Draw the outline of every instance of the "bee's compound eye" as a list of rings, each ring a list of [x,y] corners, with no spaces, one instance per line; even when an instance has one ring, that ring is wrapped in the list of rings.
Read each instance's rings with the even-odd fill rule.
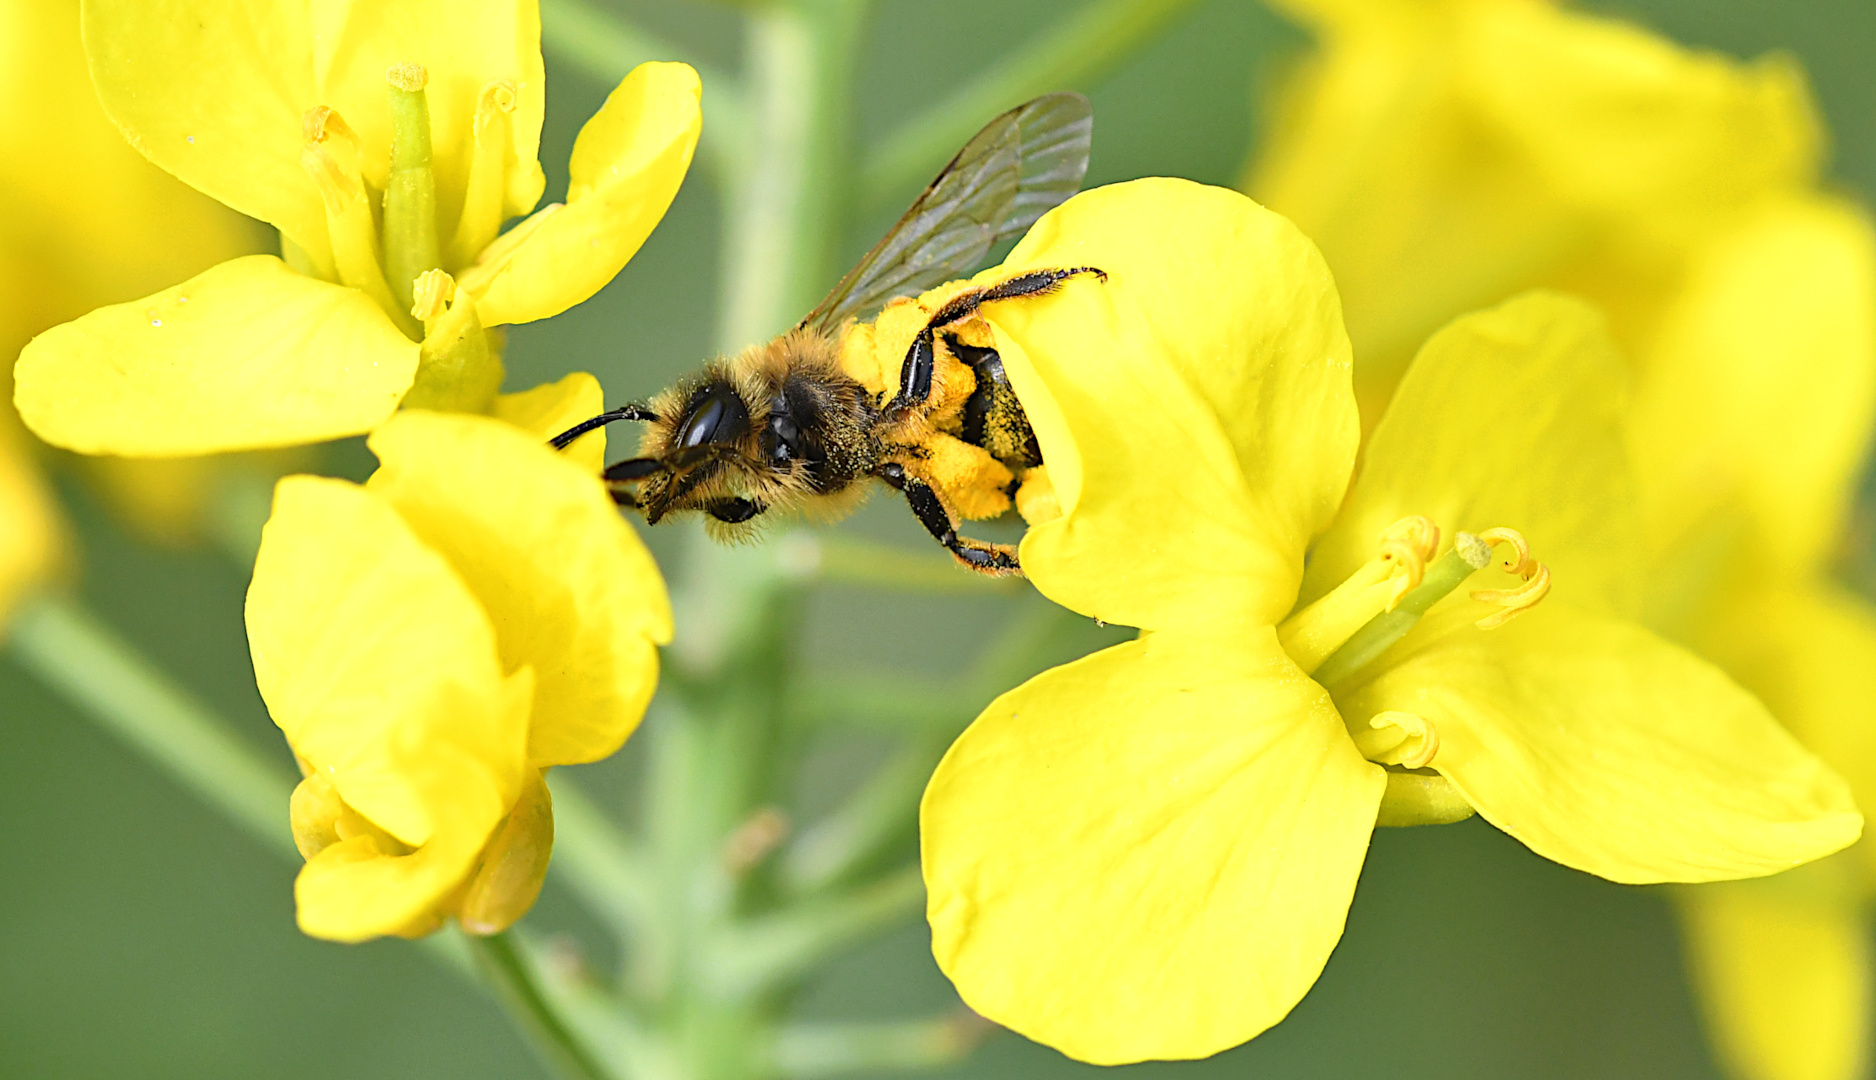
[[[747,432],[749,417],[747,407],[731,385],[719,381],[703,387],[694,393],[687,405],[685,417],[674,441],[677,448],[686,449],[709,443],[727,442],[741,437]]]
[[[759,504],[747,499],[739,498],[731,498],[710,503],[706,508],[706,512],[718,521],[735,524],[747,521],[761,513],[764,508]]]

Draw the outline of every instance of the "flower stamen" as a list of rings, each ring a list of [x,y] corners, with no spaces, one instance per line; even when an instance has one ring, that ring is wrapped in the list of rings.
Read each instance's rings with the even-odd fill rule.
[[[1403,569],[1404,573],[1396,580],[1395,595],[1387,606],[1391,611],[1403,595],[1422,584],[1428,563],[1438,551],[1441,534],[1437,525],[1424,516],[1414,515],[1398,521],[1382,532],[1379,559]]]
[[[1385,711],[1371,718],[1366,729],[1353,733],[1354,742],[1365,758],[1381,764],[1397,765],[1407,769],[1425,768],[1433,761],[1440,748],[1439,733],[1433,724],[1417,714],[1398,711]]]
[[[1479,534],[1478,540],[1489,545],[1506,544],[1512,548],[1515,558],[1505,562],[1504,570],[1521,578],[1524,584],[1510,589],[1484,589],[1470,591],[1472,600],[1499,605],[1501,609],[1476,621],[1475,625],[1481,629],[1494,629],[1539,603],[1550,591],[1551,575],[1548,567],[1533,558],[1527,541],[1519,532],[1506,528],[1492,528]]]

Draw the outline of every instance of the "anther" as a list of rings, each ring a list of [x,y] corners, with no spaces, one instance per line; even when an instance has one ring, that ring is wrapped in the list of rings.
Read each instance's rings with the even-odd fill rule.
[[[1492,528],[1479,533],[1478,541],[1490,545],[1505,544],[1512,548],[1514,557],[1505,561],[1504,570],[1521,578],[1524,584],[1511,589],[1484,589],[1470,591],[1472,600],[1498,605],[1501,609],[1476,621],[1475,625],[1482,629],[1496,628],[1534,606],[1544,598],[1550,589],[1551,575],[1548,567],[1532,557],[1528,542],[1519,532],[1507,528]]]
[[[306,111],[302,118],[302,132],[304,140],[309,143],[323,143],[332,138],[340,138],[356,149],[360,144],[359,138],[339,113],[328,106],[320,105]]]
[[[427,324],[441,316],[456,295],[456,282],[446,271],[433,268],[419,275],[414,282],[411,314]]]
[[[1388,606],[1390,611],[1402,595],[1419,586],[1424,579],[1427,564],[1438,551],[1441,533],[1438,526],[1426,517],[1415,515],[1397,521],[1381,533],[1379,558],[1385,563],[1401,567],[1405,575],[1397,582],[1394,595]]]
[[[1407,769],[1425,768],[1435,759],[1440,747],[1439,734],[1433,724],[1417,714],[1399,711],[1386,711],[1371,717],[1366,728],[1353,734],[1354,741],[1364,757],[1381,764],[1397,765]]]

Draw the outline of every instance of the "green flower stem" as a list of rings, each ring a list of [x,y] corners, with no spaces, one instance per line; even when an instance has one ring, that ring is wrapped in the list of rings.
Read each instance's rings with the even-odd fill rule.
[[[992,1025],[964,1009],[952,1015],[904,1022],[839,1024],[801,1024],[784,1027],[777,1035],[774,1048],[774,1069],[787,1080],[810,1080],[890,1070],[920,1070],[936,1068],[962,1060],[994,1030]]]
[[[556,844],[549,870],[567,883],[608,926],[628,945],[645,937],[654,900],[654,886],[643,856],[574,779],[557,772],[549,776],[554,808]]]
[[[483,937],[465,937],[479,973],[511,1016],[519,1023],[542,1062],[564,1080],[616,1080],[615,1076],[600,1067],[564,1023],[558,1011],[544,996],[532,962],[507,933]]]
[[[720,183],[735,170],[731,156],[748,141],[748,107],[736,80],[728,73],[684,55],[685,51],[647,32],[614,13],[599,9],[582,0],[541,0],[543,45],[557,61],[565,62],[603,84],[614,85],[639,64],[648,61],[684,60],[699,72],[703,90],[702,110],[706,119],[698,153]]]
[[[923,907],[924,891],[920,868],[912,866],[838,897],[822,898],[743,923],[716,940],[703,972],[711,988],[725,996],[750,997],[797,977],[832,952],[913,915]]]
[[[228,725],[138,654],[134,648],[68,598],[49,595],[18,612],[11,630],[11,648],[22,664],[93,717],[99,723],[277,855],[299,860],[287,821],[288,799],[299,778],[286,760],[269,760],[231,731]]]
[[[386,278],[393,295],[408,315],[413,304],[413,282],[425,271],[442,266],[438,238],[435,181],[432,165],[431,128],[425,89],[427,75],[421,65],[405,63],[392,67],[387,75],[393,138],[390,167],[383,199],[383,256]]]
[[[773,3],[751,12],[746,23],[751,108],[748,139],[724,192],[726,225],[722,317],[717,336],[720,349],[730,353],[778,334],[804,315],[836,279],[836,253],[842,249],[847,206],[854,55],[868,5],[866,0],[797,0]]]
[[[918,799],[967,710],[953,710],[951,730],[920,734],[909,739],[839,807],[804,830],[784,849],[777,870],[779,881],[790,893],[807,896],[849,879],[915,831]]]
[[[1100,75],[1192,4],[1194,0],[1097,0],[963,84],[949,96],[905,123],[863,162],[857,186],[860,206],[879,211],[931,177],[949,157],[990,118],[1040,94],[1085,84]]]

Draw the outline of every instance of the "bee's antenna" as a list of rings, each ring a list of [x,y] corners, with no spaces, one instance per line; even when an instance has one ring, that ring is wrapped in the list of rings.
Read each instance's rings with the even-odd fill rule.
[[[636,404],[628,404],[602,413],[582,422],[552,438],[551,445],[557,450],[565,449],[572,441],[591,431],[617,421],[657,421],[659,416],[647,406]]]

